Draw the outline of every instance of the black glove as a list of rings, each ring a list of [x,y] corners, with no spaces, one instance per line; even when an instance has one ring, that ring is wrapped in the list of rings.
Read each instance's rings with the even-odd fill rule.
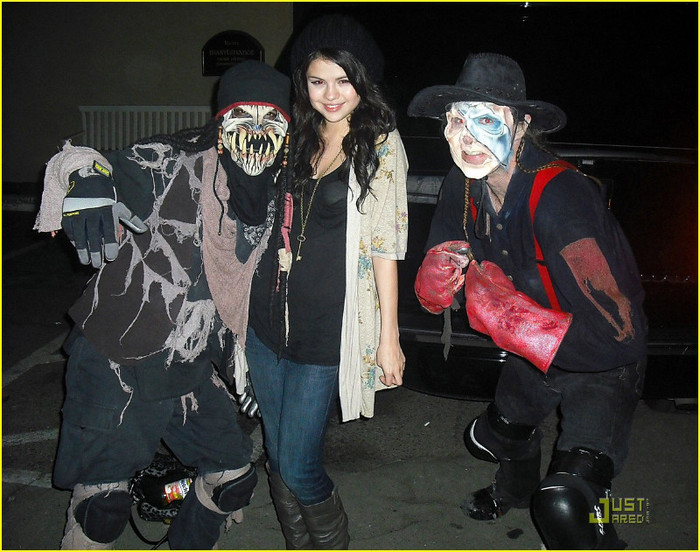
[[[85,167],[70,174],[68,191],[63,202],[62,228],[77,251],[80,262],[85,265],[90,264],[98,269],[104,261],[111,261],[116,258],[119,246],[118,229],[120,220],[135,233],[145,232],[147,228],[140,218],[121,202],[117,202],[116,190],[109,170],[95,161],[91,167]]]
[[[246,384],[243,392],[241,395],[237,395],[237,400],[240,407],[240,412],[251,418],[256,417],[260,417],[259,407],[254,393],[249,375],[246,372]]]

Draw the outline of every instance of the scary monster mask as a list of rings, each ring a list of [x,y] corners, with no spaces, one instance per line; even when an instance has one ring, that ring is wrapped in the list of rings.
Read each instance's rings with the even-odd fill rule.
[[[514,118],[510,108],[486,102],[458,102],[451,104],[450,109],[446,114],[447,122],[444,133],[449,145],[453,160],[467,177],[477,179],[484,177],[500,167],[506,168],[513,152],[513,140],[515,129]]]
[[[222,135],[223,145],[230,155],[233,162],[237,165],[249,176],[258,176],[268,167],[272,165],[283,144],[288,127],[288,123],[283,112],[269,105],[249,104],[237,104],[223,115],[222,128]]]

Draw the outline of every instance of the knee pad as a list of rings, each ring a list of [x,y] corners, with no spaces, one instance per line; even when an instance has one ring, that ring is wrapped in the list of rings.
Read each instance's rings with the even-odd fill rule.
[[[600,499],[608,497],[613,473],[613,462],[607,455],[587,449],[580,448],[567,451],[557,451],[548,475],[542,482],[534,495],[532,503],[532,515],[545,544],[549,549],[580,549],[621,548],[624,543],[618,539],[613,526],[601,519]]]
[[[109,543],[114,541],[120,536],[127,524],[129,519],[132,501],[130,494],[124,490],[118,489],[114,490],[99,491],[84,499],[74,508],[73,515],[86,537],[96,542],[103,543]]]
[[[472,421],[464,431],[464,442],[470,453],[476,458],[494,463],[498,463],[502,458],[509,458],[514,459],[528,457],[536,454],[539,449],[540,436],[535,426],[514,423],[505,418],[494,403],[490,403],[486,411]]]
[[[250,503],[258,479],[255,466],[251,464],[247,471],[241,474],[239,470],[229,470],[221,472],[208,473],[197,477],[195,484],[196,493],[201,502],[211,510],[223,513],[230,513],[241,509]]]

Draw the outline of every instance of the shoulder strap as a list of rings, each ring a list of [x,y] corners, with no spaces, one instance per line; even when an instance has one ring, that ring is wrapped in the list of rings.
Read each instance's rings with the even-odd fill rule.
[[[543,254],[536,236],[534,229],[535,212],[544,189],[549,182],[556,176],[567,169],[577,170],[574,166],[562,160],[558,160],[552,165],[539,171],[536,175],[529,199],[529,207],[530,215],[533,227],[533,234],[537,265],[541,279],[551,306],[554,310],[561,310],[561,307],[556,296],[549,272],[545,263]]]

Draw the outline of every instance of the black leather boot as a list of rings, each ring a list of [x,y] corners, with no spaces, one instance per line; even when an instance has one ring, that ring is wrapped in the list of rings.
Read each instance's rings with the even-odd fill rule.
[[[472,455],[479,459],[499,464],[499,468],[491,485],[470,494],[460,506],[465,514],[474,519],[481,520],[493,520],[503,516],[512,508],[525,508],[529,506],[530,500],[540,481],[540,445],[541,435],[537,427],[512,422],[503,416],[495,404],[491,402],[486,411],[472,421],[466,429],[464,435],[465,445]]]
[[[279,473],[269,472],[269,479],[270,490],[274,506],[285,538],[286,546],[287,550],[309,549],[313,549],[313,544],[302,515],[299,503],[297,502],[296,498],[283,481]]]
[[[476,520],[494,520],[504,515],[512,508],[528,508],[532,495],[538,487],[540,480],[540,453],[538,452],[535,457],[521,460],[501,459],[499,469],[491,485],[475,492],[468,496],[461,506],[465,514]]]
[[[349,545],[348,520],[336,487],[330,497],[321,503],[309,506],[300,505],[301,513],[312,540],[315,549],[348,549]]]

